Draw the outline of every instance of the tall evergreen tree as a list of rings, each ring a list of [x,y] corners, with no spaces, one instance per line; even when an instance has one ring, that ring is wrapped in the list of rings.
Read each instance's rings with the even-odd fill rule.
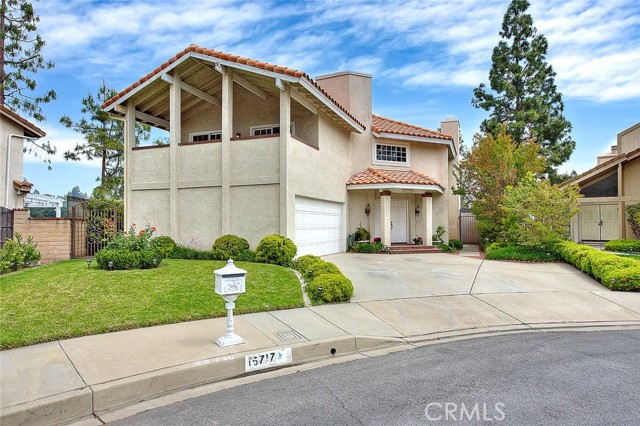
[[[516,145],[520,145],[523,141],[532,140],[539,146],[540,154],[546,158],[547,166],[546,172],[553,177],[557,166],[568,160],[575,147],[575,142],[570,138],[571,124],[563,115],[562,95],[557,90],[554,80],[556,74],[545,60],[549,44],[543,34],[538,34],[531,16],[526,13],[530,3],[526,0],[512,0],[504,17],[500,34],[502,39],[493,50],[492,65],[489,75],[490,86],[494,93],[489,93],[484,83],[474,90],[472,105],[490,112],[490,117],[482,122],[481,131],[496,136],[500,131],[501,124],[505,124],[509,135]]]
[[[117,94],[116,90],[109,88],[104,81],[95,98],[90,92],[87,97],[83,98],[81,112],[84,116],[76,123],[69,116],[64,116],[59,120],[65,126],[73,129],[84,136],[84,141],[77,144],[73,150],[65,151],[64,156],[66,160],[80,161],[84,158],[88,160],[101,159],[101,175],[97,180],[101,184],[93,190],[93,196],[99,198],[122,199],[124,192],[123,182],[124,164],[124,129],[123,122],[112,118],[109,114],[100,108],[102,104]],[[148,139],[150,132],[150,127],[136,122],[136,146],[139,141]]]
[[[33,93],[38,86],[34,75],[40,70],[52,69],[54,65],[51,61],[45,61],[41,51],[46,43],[36,31],[39,18],[30,2],[23,0],[2,0],[0,8],[0,53],[2,58],[0,64],[0,105],[8,107],[13,110],[21,110],[38,121],[43,121],[45,118],[40,105],[56,99],[56,92],[52,89],[39,95]]]

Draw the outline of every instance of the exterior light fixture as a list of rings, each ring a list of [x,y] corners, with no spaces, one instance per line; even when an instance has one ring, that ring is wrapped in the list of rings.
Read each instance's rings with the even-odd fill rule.
[[[239,132],[237,132],[235,136],[237,137],[235,138],[240,138],[241,137],[241,133]]]
[[[108,263],[108,267],[111,272],[113,269],[113,265],[114,267],[113,261],[109,261]]]
[[[90,268],[92,260],[90,259],[89,259],[85,262],[87,262],[87,267]]]
[[[415,214],[416,218],[420,216],[421,210],[420,206],[418,204],[415,208]]]
[[[155,257],[152,261],[152,263],[154,266],[155,267],[159,266],[158,265],[158,261]]]
[[[369,216],[371,211],[370,206],[368,203],[364,210],[366,215]]]

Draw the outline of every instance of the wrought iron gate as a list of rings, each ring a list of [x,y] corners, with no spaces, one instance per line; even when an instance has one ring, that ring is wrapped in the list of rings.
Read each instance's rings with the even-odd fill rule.
[[[90,201],[78,204],[70,208],[71,217],[71,252],[72,258],[76,258],[90,256],[94,256],[98,251],[106,246],[112,238],[124,229],[124,217],[122,205],[113,204],[106,202],[101,202]]]

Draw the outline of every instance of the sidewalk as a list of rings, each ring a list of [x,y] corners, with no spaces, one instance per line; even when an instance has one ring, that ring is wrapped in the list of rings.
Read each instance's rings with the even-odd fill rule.
[[[226,318],[220,318],[132,330],[53,342],[0,352],[0,423],[4,425],[25,424],[51,424],[103,414],[115,409],[180,390],[245,375],[245,356],[275,349],[292,348],[293,366],[388,347],[411,348],[443,339],[490,335],[511,332],[537,332],[555,329],[601,329],[605,327],[640,327],[640,293],[624,293],[612,292],[575,274],[575,284],[566,291],[546,288],[541,291],[527,290],[537,275],[543,280],[560,273],[572,278],[567,265],[512,265],[446,255],[405,255],[409,264],[449,261],[458,263],[461,278],[469,287],[453,286],[448,294],[427,294],[396,298],[388,292],[384,298],[374,297],[355,299],[354,303],[322,306],[235,316],[235,331],[246,340],[245,344],[224,348],[217,347],[215,340],[225,333]],[[357,294],[368,295],[366,285],[377,286],[376,276],[360,279],[357,271],[348,272],[361,261],[346,255],[333,255],[347,275],[353,273]],[[389,257],[371,256],[372,261],[393,263],[401,260],[397,255]],[[393,283],[400,290],[405,283]],[[393,285],[385,279],[381,284]]]

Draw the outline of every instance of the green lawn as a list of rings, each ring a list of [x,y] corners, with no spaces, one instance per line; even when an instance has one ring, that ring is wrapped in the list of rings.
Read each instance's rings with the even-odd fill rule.
[[[618,256],[626,258],[630,258],[632,259],[639,260],[640,262],[640,254],[629,254],[631,255],[623,254],[618,254]]]
[[[167,259],[156,269],[111,272],[98,269],[94,262],[89,270],[85,260],[64,261],[0,276],[0,350],[66,338],[148,326],[222,316],[226,314],[222,297],[214,293],[214,270],[224,266],[224,261],[178,260]],[[246,293],[237,299],[235,313],[246,313],[300,307],[304,305],[299,281],[291,270],[274,265],[238,262],[237,266],[248,271],[246,283]]]

